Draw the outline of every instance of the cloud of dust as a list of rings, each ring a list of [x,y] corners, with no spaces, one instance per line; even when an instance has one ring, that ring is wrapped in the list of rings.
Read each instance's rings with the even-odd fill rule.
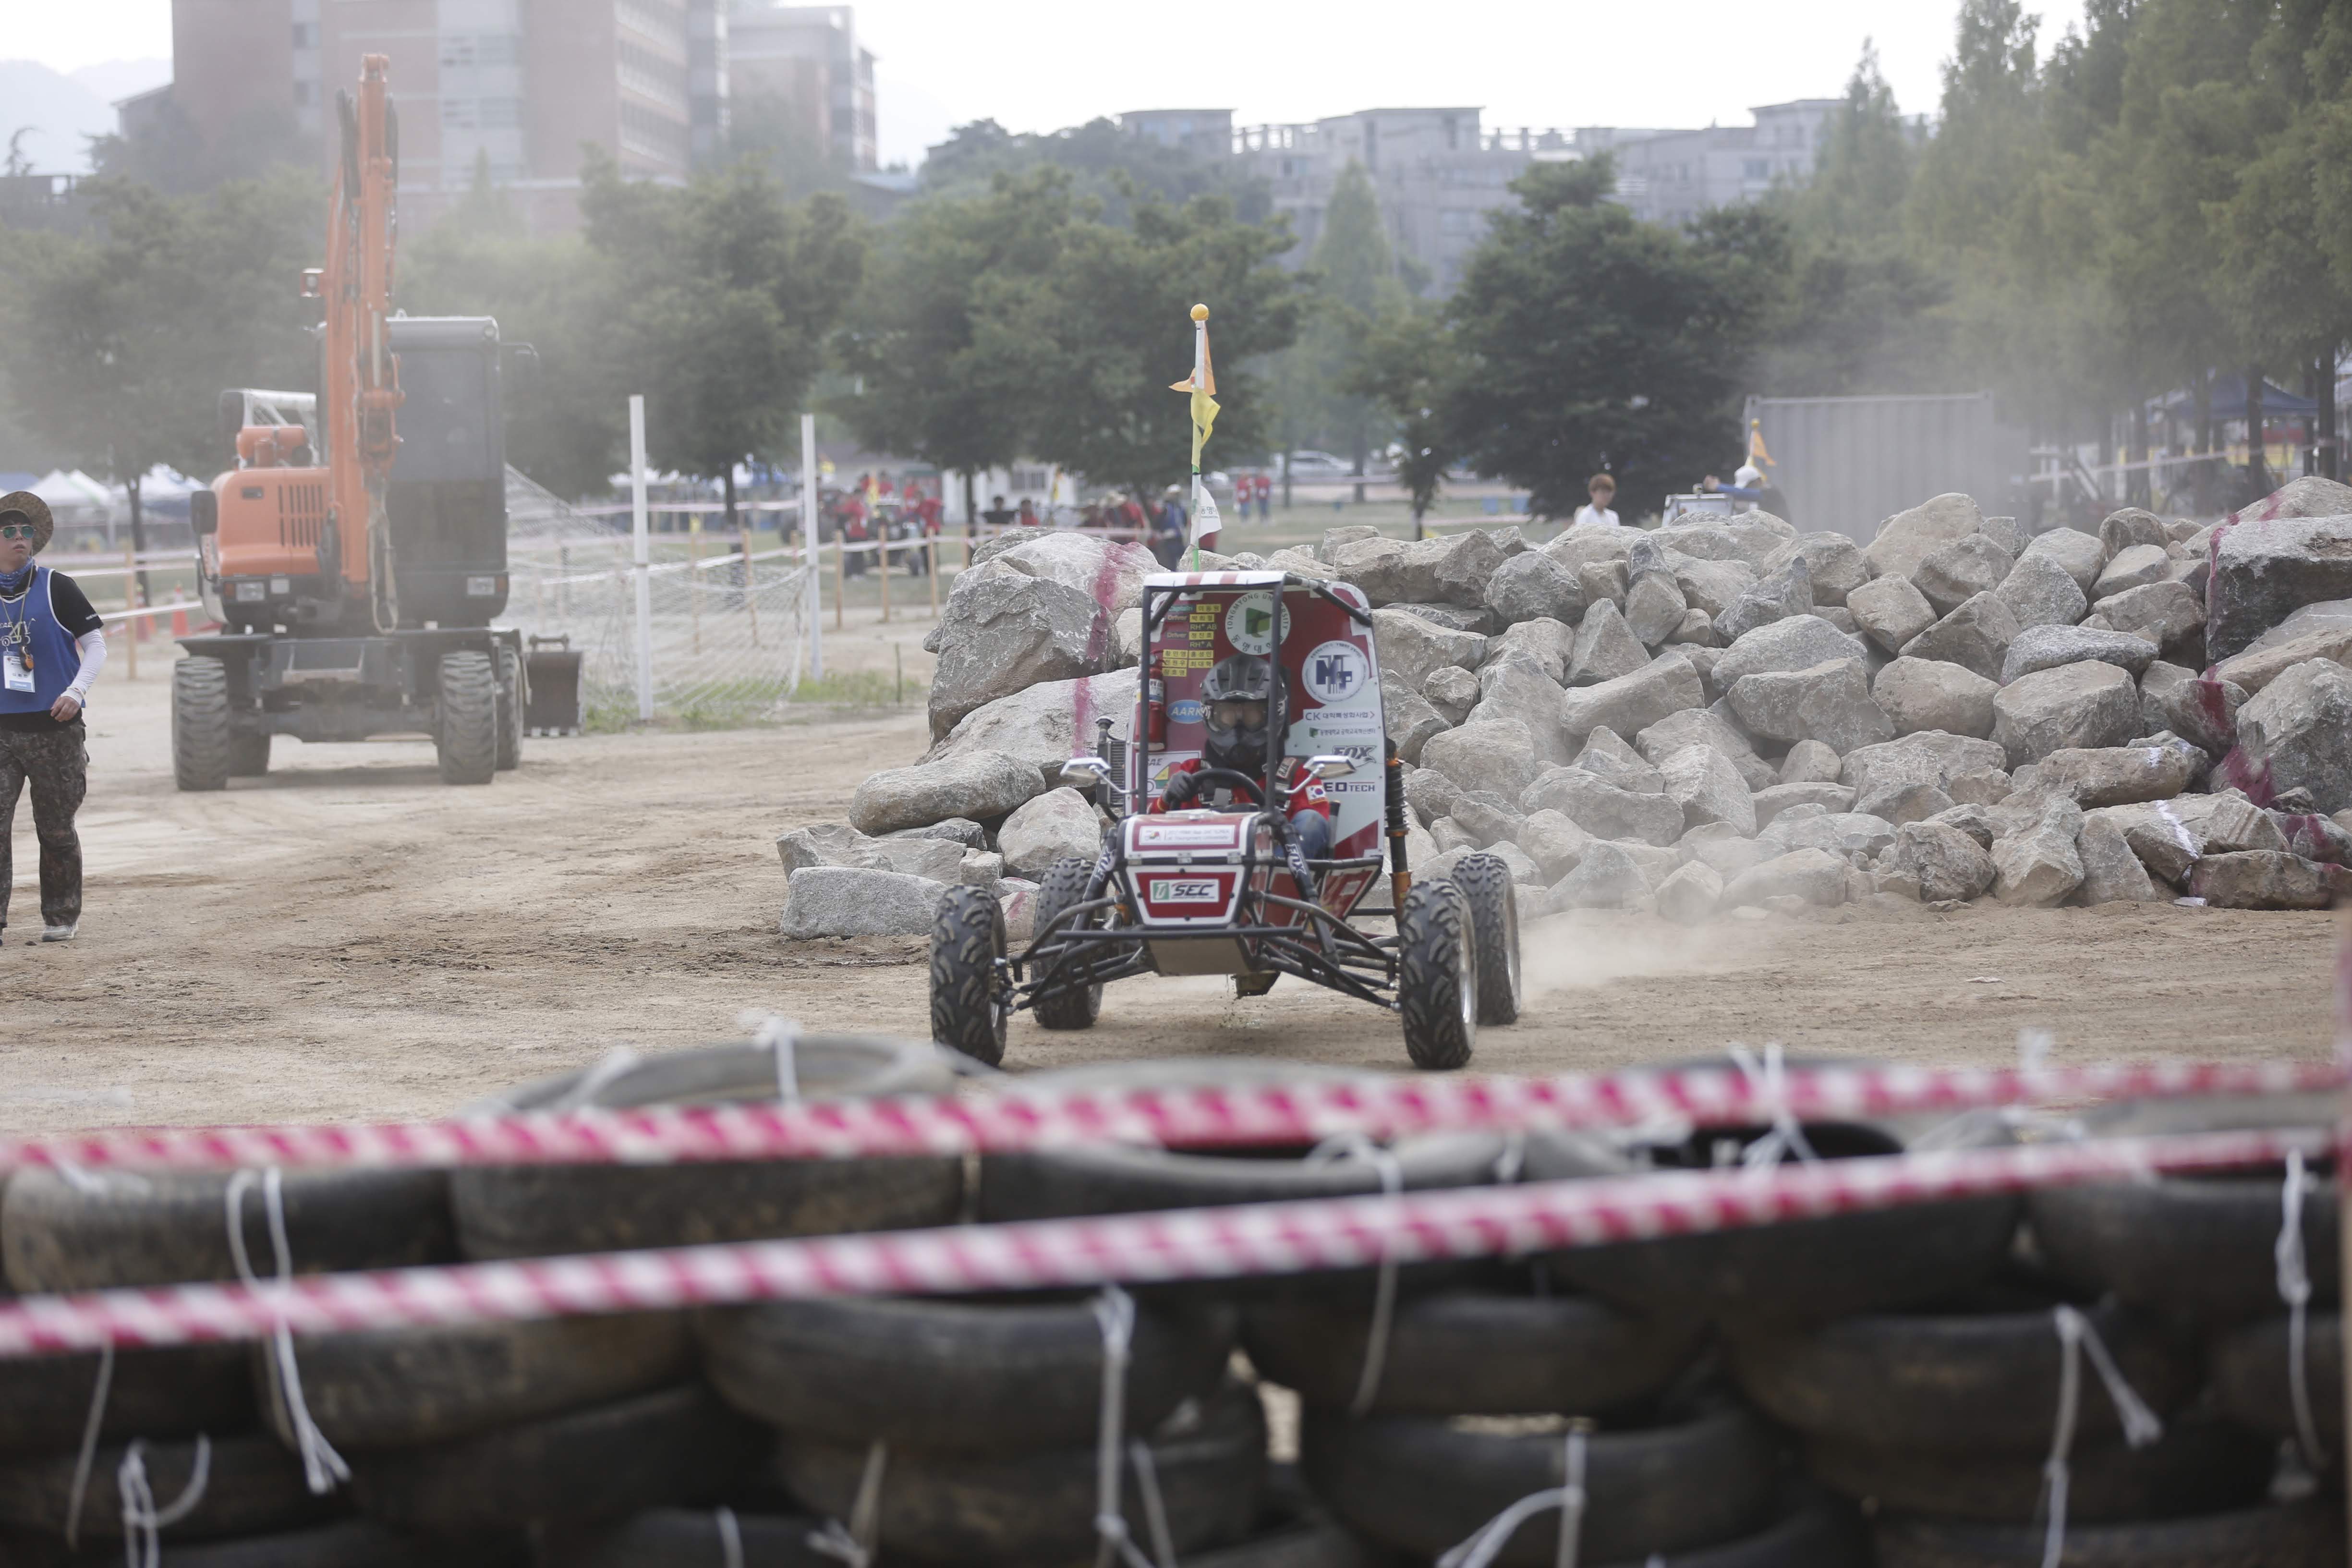
[[[1523,994],[1528,998],[1566,991],[1595,988],[1618,980],[1664,975],[1721,973],[1744,966],[1759,933],[1718,925],[1694,929],[1632,912],[1591,910],[1556,916],[1523,924],[1521,933]]]

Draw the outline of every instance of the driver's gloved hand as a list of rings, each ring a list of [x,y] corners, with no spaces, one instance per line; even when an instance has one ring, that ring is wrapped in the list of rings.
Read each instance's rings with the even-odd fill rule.
[[[1195,773],[1184,773],[1172,777],[1163,791],[1163,805],[1170,810],[1182,809],[1193,800],[1199,792],[1199,781]]]

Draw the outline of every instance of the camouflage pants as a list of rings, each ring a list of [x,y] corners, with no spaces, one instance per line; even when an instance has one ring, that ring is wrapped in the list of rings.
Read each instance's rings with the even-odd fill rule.
[[[45,924],[64,925],[78,921],[82,903],[82,855],[74,819],[87,788],[86,726],[79,720],[65,728],[37,731],[0,731],[0,924],[5,924],[13,878],[13,820],[19,795],[26,783],[30,783],[35,829],[39,845],[40,904]]]

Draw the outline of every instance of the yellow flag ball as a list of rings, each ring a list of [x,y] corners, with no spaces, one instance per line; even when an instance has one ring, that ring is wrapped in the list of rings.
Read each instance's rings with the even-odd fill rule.
[[[1205,321],[1209,317],[1209,308],[1204,304],[1197,304],[1192,308],[1191,318],[1196,321]]]

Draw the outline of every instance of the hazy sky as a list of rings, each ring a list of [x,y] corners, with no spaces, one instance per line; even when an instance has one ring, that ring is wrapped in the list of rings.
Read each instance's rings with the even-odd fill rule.
[[[914,162],[954,123],[989,116],[1014,130],[1046,130],[1131,108],[1231,107],[1244,121],[1306,120],[1371,106],[1444,105],[1483,107],[1487,125],[1688,125],[1744,122],[1748,106],[1839,91],[1868,36],[1906,111],[1933,110],[1959,0],[1191,0],[1184,4],[1139,5],[1092,0],[857,0],[856,26],[876,54],[884,160]],[[0,52],[68,70],[111,59],[169,55],[169,0],[0,0]],[[2080,16],[2080,0],[2042,0],[2045,41]]]

